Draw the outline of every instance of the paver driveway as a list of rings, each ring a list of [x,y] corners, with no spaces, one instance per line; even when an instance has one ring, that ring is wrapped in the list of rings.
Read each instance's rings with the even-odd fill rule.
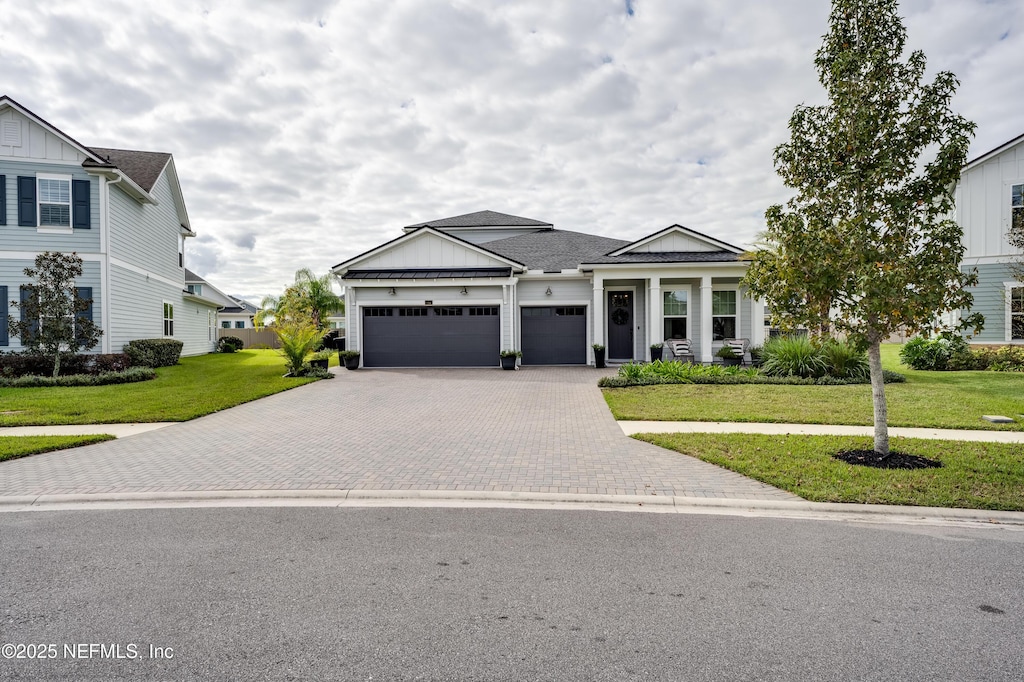
[[[714,466],[623,436],[596,387],[597,371],[583,368],[531,368],[513,372],[479,369],[342,371],[334,380],[318,382],[185,423],[105,443],[14,460],[0,464],[0,495],[202,490],[341,489],[464,490],[673,495],[759,499],[798,499],[789,494]]]

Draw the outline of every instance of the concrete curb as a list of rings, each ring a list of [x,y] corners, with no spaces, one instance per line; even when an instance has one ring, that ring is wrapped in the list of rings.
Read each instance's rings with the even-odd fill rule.
[[[164,492],[74,494],[0,497],[0,512],[62,511],[219,507],[436,507],[622,511],[657,513],[703,514],[845,521],[869,523],[980,527],[998,526],[1024,531],[1024,512],[829,503],[801,501],[751,500],[653,496],[435,490],[225,490]]]
[[[734,422],[681,422],[659,421],[617,421],[621,429],[627,436],[639,433],[733,433],[779,435],[818,435],[873,436],[873,426],[858,426],[776,423]],[[945,429],[901,427],[889,427],[889,436],[894,437],[917,438],[921,439],[1024,444],[1024,432],[985,430]]]

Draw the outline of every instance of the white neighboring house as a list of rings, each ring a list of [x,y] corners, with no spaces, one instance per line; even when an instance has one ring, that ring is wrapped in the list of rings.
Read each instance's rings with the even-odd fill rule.
[[[225,329],[250,329],[255,328],[254,317],[258,310],[256,306],[248,302],[225,293],[201,277],[185,268],[185,282],[187,291],[192,294],[216,302],[219,307],[216,318],[218,328]]]
[[[980,283],[970,290],[974,296],[973,311],[980,312],[986,317],[984,330],[970,340],[977,344],[1024,344],[1024,283],[1014,278],[1008,266],[1009,261],[1024,258],[1022,252],[1010,246],[1006,236],[1013,225],[1024,226],[1024,134],[966,163],[956,190],[956,218],[964,233],[965,256],[962,266],[965,270],[977,268]]]
[[[81,296],[92,300],[92,306],[82,314],[97,323],[104,332],[94,352],[119,352],[129,340],[148,338],[174,338],[183,342],[182,355],[199,355],[216,349],[216,303],[185,290],[184,241],[193,236],[173,157],[168,153],[138,151],[85,146],[7,96],[0,96],[0,350],[21,350],[20,338],[8,334],[7,317],[24,309],[8,304],[29,294],[24,287],[31,283],[23,272],[41,252],[76,253],[83,261],[83,275],[75,280]]]

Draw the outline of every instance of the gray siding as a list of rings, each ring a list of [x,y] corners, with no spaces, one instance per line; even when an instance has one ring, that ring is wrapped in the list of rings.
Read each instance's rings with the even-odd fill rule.
[[[979,312],[985,317],[985,326],[980,334],[971,339],[974,343],[1006,343],[1006,292],[1005,283],[1015,280],[1006,264],[976,265],[979,278],[979,285],[968,289],[974,298],[972,312]]]
[[[0,264],[0,285],[8,286],[8,300],[20,300],[19,290],[22,285],[31,283],[31,279],[25,276],[23,270],[34,265],[33,260],[11,259],[1,259]],[[83,264],[83,275],[76,279],[76,287],[92,287],[93,307],[93,321],[98,325],[102,325],[102,296],[100,270],[99,262],[86,260]],[[10,336],[8,345],[2,348],[6,351],[21,350],[20,340],[14,336]],[[8,312],[12,319],[19,319],[21,309],[9,304]],[[102,340],[91,352],[101,352]]]
[[[110,187],[110,229],[109,248],[112,256],[142,269],[182,283],[179,289],[184,288],[184,269],[178,266],[178,246],[180,235],[180,225],[166,174],[162,174],[150,193],[159,202],[157,206],[138,203],[116,185]]]
[[[175,337],[184,343],[182,355],[187,356],[204,354],[215,351],[217,333],[215,327],[211,330],[209,322],[210,318],[209,313],[213,312],[213,324],[216,325],[216,307],[202,304],[195,301],[182,298],[179,303],[175,305]]]
[[[4,157],[0,162],[0,175],[6,176],[7,225],[0,225],[0,251],[23,251],[37,253],[48,251],[75,251],[79,253],[98,253],[100,248],[99,211],[99,179],[90,175],[80,166],[61,164],[47,164],[15,161]],[[88,180],[90,184],[90,219],[91,229],[75,229],[71,235],[38,233],[36,227],[23,227],[18,225],[17,180],[19,176],[34,176],[38,173],[47,173],[69,175],[75,180]]]
[[[211,352],[216,342],[210,339],[207,311],[216,309],[184,299],[181,289],[153,279],[147,280],[146,276],[115,266],[111,267],[111,320],[110,324],[111,352],[121,352],[125,344],[133,339],[154,338],[163,338],[163,304],[166,300],[174,305],[175,338],[184,342],[183,355],[193,355]]]

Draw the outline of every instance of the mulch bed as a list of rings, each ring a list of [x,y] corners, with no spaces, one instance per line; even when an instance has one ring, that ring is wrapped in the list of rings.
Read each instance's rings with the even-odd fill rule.
[[[908,469],[937,468],[942,467],[942,462],[893,450],[886,457],[873,450],[846,450],[835,453],[832,457],[849,464],[887,469]]]

